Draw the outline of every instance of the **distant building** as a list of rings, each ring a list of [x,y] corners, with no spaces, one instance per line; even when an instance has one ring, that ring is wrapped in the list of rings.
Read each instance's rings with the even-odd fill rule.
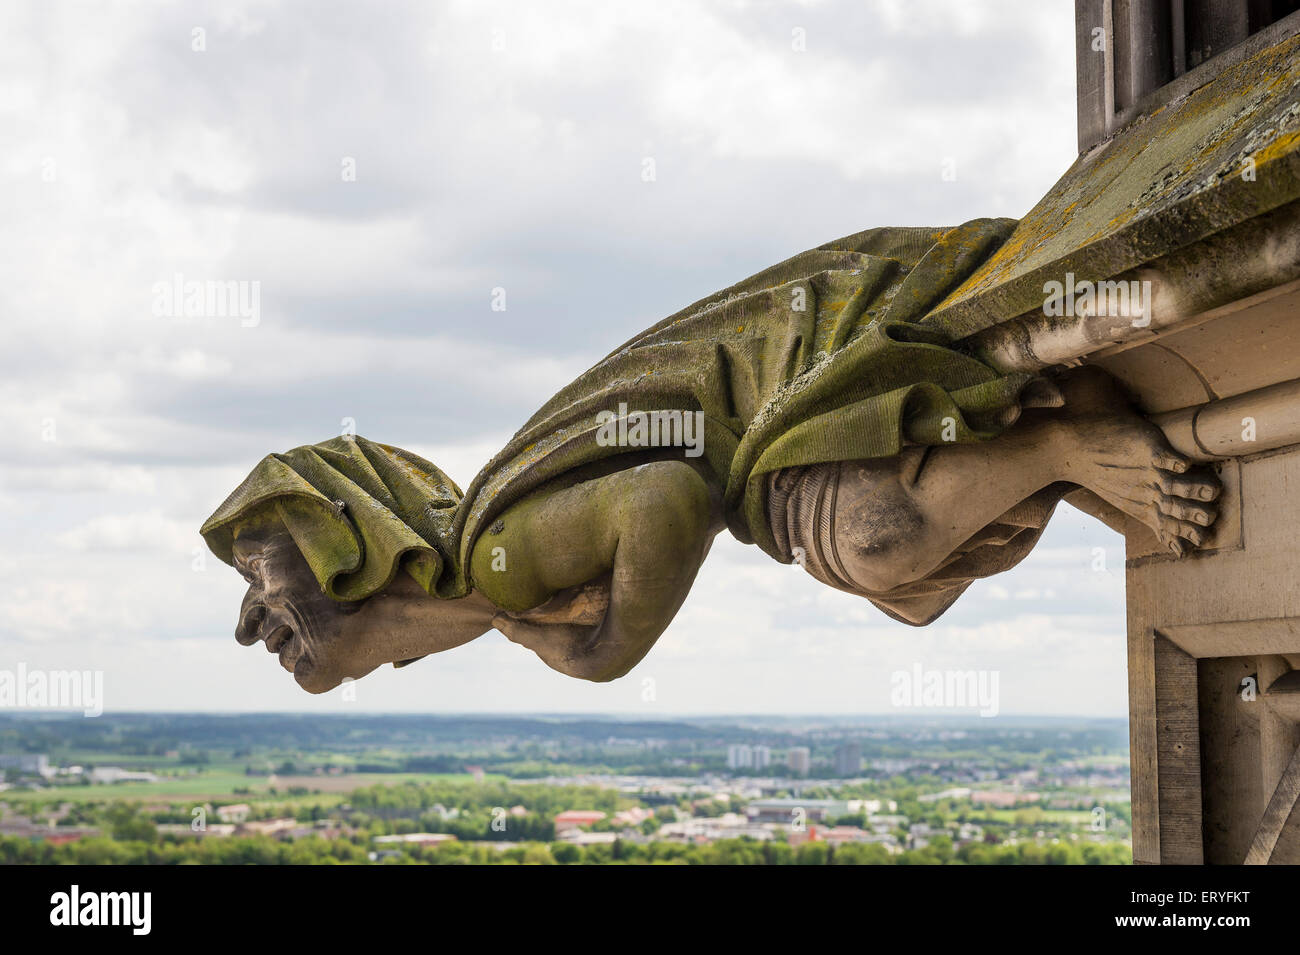
[[[557,814],[554,818],[554,824],[557,833],[570,829],[577,829],[584,826],[588,826],[606,819],[606,813],[602,811],[590,810],[569,810]]]
[[[762,823],[804,824],[824,821],[852,814],[854,810],[849,802],[836,800],[784,798],[754,800],[747,805],[746,812],[751,822]]]
[[[815,837],[820,841],[824,841],[834,846],[849,843],[864,843],[872,841],[872,835],[859,827],[849,826],[834,826],[823,828],[814,827]]]
[[[57,827],[38,824],[26,819],[18,819],[13,821],[0,822],[0,836],[17,837],[40,840],[54,844],[62,844],[98,834],[99,829],[86,827]]]
[[[412,846],[439,846],[446,842],[455,842],[457,838],[449,832],[405,832],[400,835],[392,836],[375,836],[374,841],[382,845],[394,844]]]
[[[928,794],[923,794],[917,797],[918,801],[922,803],[931,803],[946,799],[963,799],[970,798],[972,794],[972,789],[968,787],[957,787],[944,790],[940,792]]]
[[[771,763],[771,749],[765,745],[756,745],[752,747],[753,763],[753,768],[758,769],[762,769],[768,767]]]
[[[253,821],[246,822],[238,827],[238,832],[242,834],[263,835],[277,835],[297,828],[300,824],[295,818],[286,817],[277,819]]]
[[[748,838],[757,841],[767,841],[773,838],[772,829],[749,821],[746,817],[736,813],[726,813],[719,817],[713,818],[696,817],[667,823],[658,829],[655,838],[664,841],[677,841],[696,844],[707,844],[720,839]]]
[[[971,794],[971,802],[978,805],[986,804],[998,808],[1008,808],[1024,802],[1036,802],[1041,798],[1037,792],[1015,791],[974,790]]]
[[[601,844],[611,844],[618,840],[620,834],[613,832],[589,832],[571,828],[556,837],[562,841],[582,846]]]
[[[791,747],[786,754],[786,762],[789,772],[793,774],[805,775],[809,772],[811,763],[810,750],[806,747]]]
[[[46,778],[55,772],[50,766],[47,756],[43,754],[6,754],[0,756],[0,772],[11,769],[22,773],[39,775]]]
[[[223,806],[216,809],[216,814],[222,823],[242,823],[247,819],[251,812],[251,806],[247,804],[232,804],[234,805]]]
[[[836,747],[834,762],[836,775],[842,777],[852,777],[860,774],[862,766],[861,746],[856,743],[846,743]]]
[[[892,835],[886,834],[869,833],[860,828],[851,826],[833,827],[818,825],[810,825],[806,829],[790,832],[787,837],[788,844],[795,847],[810,842],[824,842],[833,847],[849,844],[878,844],[883,846],[887,852],[892,854],[900,850],[897,841]]]
[[[868,818],[868,823],[874,833],[885,834],[893,830],[906,827],[909,822],[907,816],[895,814],[871,814]]]
[[[179,837],[225,837],[232,836],[237,828],[234,824],[222,823],[210,823],[201,829],[193,829],[190,823],[161,823],[156,826],[159,835],[171,835]]]
[[[159,779],[154,773],[129,771],[120,767],[108,766],[106,767],[97,767],[91,770],[88,776],[90,782],[100,784],[111,784],[129,782],[155,783]]]
[[[728,768],[733,770],[754,767],[754,756],[752,748],[745,744],[733,744],[728,747],[727,762]]]
[[[639,826],[648,819],[653,818],[654,814],[652,810],[646,809],[642,807],[633,807],[633,808],[615,813],[613,817],[613,821],[618,824],[628,826]]]

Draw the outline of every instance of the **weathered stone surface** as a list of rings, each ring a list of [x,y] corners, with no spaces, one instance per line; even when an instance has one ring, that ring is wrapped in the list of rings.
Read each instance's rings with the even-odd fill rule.
[[[960,338],[1042,306],[1044,283],[1071,271],[1081,279],[1098,280],[1114,276],[1300,198],[1300,34],[1239,63],[1153,115],[1143,117],[1085,154],[1022,220],[1007,242],[927,318]],[[1253,181],[1242,176],[1247,159],[1253,160]]]

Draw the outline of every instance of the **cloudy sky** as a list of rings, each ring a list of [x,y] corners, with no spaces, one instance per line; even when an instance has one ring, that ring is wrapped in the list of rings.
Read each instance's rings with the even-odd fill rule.
[[[976,216],[1021,216],[1075,157],[1071,0],[815,2],[274,3],[82,4],[33,0],[0,11],[0,169],[0,308],[4,347],[0,351],[0,668],[102,669],[107,709],[615,711],[630,713],[888,713],[891,673],[912,667],[999,670],[1003,713],[1125,714],[1122,541],[1095,521],[1063,506],[1037,551],[1014,572],[978,584],[936,625],[917,631],[727,538],[719,540],[680,616],[637,671],[613,685],[587,685],[558,675],[495,632],[461,649],[359,682],[356,701],[306,695],[261,649],[238,647],[232,636],[243,581],[202,550],[196,528],[263,454],[325,439],[346,428],[429,456],[463,485],[543,401],[612,346],[688,302],[826,239],[878,225],[951,225]],[[158,314],[154,286],[177,277],[260,283],[258,320]],[[492,289],[506,289],[506,311],[491,310]]]

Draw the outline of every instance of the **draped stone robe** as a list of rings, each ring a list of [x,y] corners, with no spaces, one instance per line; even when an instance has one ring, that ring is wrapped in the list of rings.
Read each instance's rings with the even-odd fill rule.
[[[230,563],[232,542],[243,529],[271,524],[288,528],[326,592],[340,600],[360,599],[386,586],[400,569],[414,577],[432,595],[454,599],[469,592],[468,557],[476,539],[505,509],[531,492],[596,466],[618,467],[617,457],[646,450],[601,440],[613,415],[663,411],[699,414],[704,427],[701,463],[721,496],[728,528],[736,538],[788,563],[791,553],[774,535],[768,515],[769,476],[786,468],[896,456],[906,446],[989,440],[1015,421],[1023,405],[1036,403],[1034,375],[1000,373],[952,346],[946,331],[924,318],[1004,241],[1017,223],[1008,219],[977,219],[954,228],[885,228],[868,230],[809,250],[690,305],[625,343],[551,398],[480,472],[464,493],[433,464],[398,448],[346,436],[265,458],[201,528],[214,554]],[[683,449],[666,448],[662,456],[681,456]]]

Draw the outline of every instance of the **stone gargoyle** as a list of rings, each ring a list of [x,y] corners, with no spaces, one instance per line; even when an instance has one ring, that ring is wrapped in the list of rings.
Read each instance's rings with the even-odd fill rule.
[[[1003,374],[966,352],[926,316],[1008,237],[1015,220],[985,218],[950,229],[874,228],[802,253],[681,310],[621,346],[548,401],[462,492],[436,465],[398,448],[348,436],[266,457],[201,528],[209,548],[249,581],[235,636],[244,646],[263,642],[304,689],[319,694],[390,662],[399,666],[498,630],[562,673],[598,682],[623,676],[645,656],[679,610],[715,537],[722,529],[836,588],[864,597],[898,621],[920,626],[937,619],[974,580],[1008,569],[1029,554],[1062,495],[1081,488],[1149,528],[1179,557],[1202,543],[1216,518],[1217,479],[1196,471],[1132,405],[1117,383],[1095,368]]]

